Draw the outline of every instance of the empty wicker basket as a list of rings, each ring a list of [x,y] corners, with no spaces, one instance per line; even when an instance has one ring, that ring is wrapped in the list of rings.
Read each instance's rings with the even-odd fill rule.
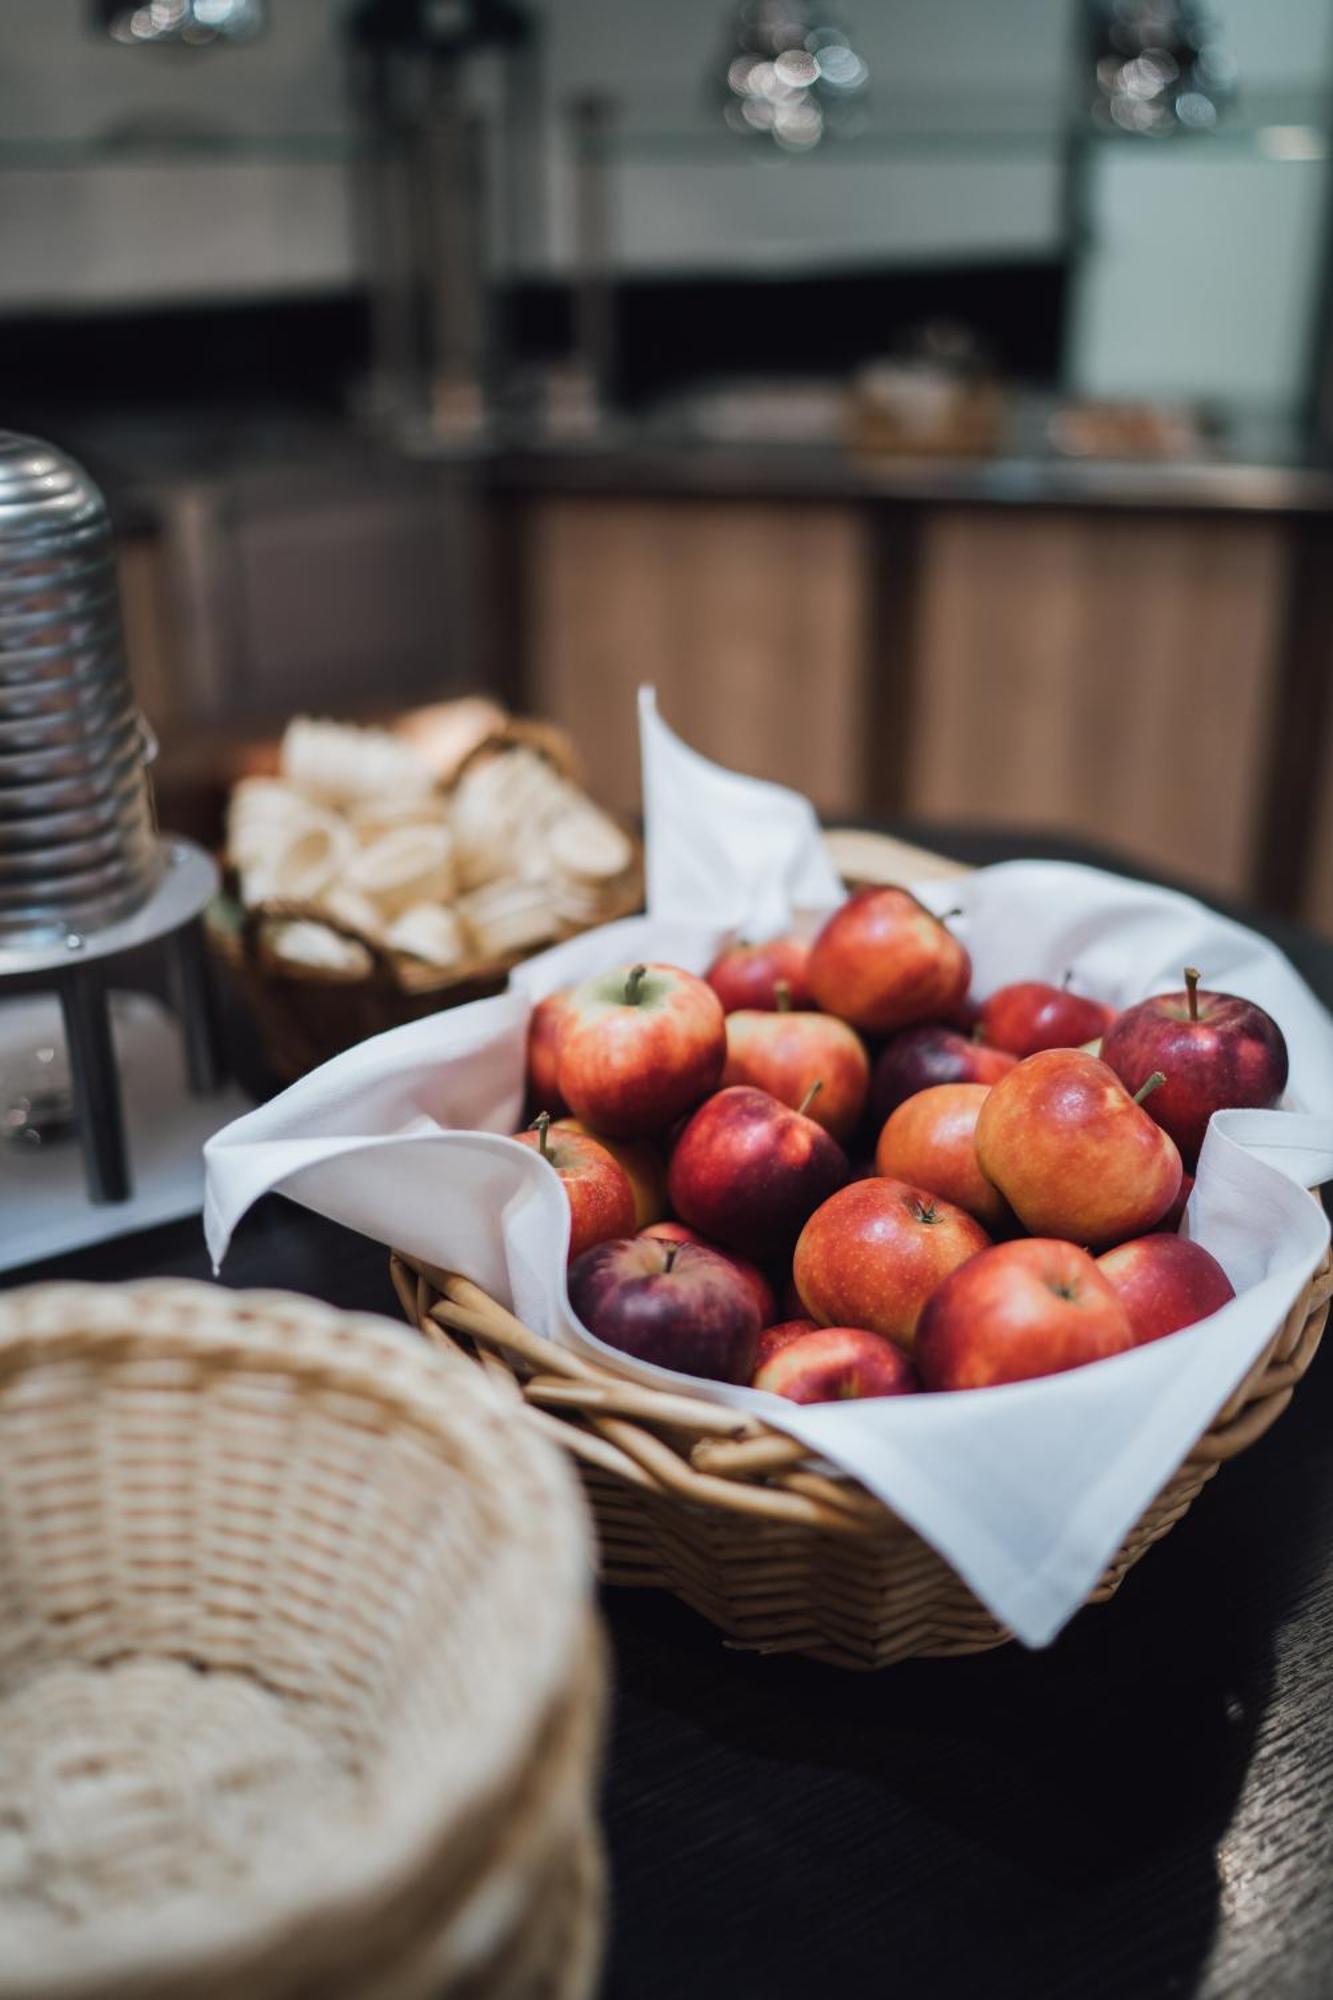
[[[610,1583],[667,1588],[716,1625],[738,1646],[766,1652],[800,1652],[848,1668],[876,1668],[910,1657],[969,1654],[1000,1645],[1010,1636],[941,1555],[853,1480],[826,1476],[805,1445],[752,1419],[698,1397],[644,1387],[538,1336],[470,1282],[394,1257],[394,1281],[407,1315],[435,1345],[470,1354],[494,1376],[517,1380],[540,1425],[577,1461],[597,1520],[602,1576]],[[1179,1520],[1220,1465],[1262,1436],[1283,1412],[1318,1347],[1329,1312],[1333,1274],[1326,1260],[1256,1363],[1113,1558],[1089,1601],[1105,1601],[1143,1554]]]
[[[443,1368],[388,1327],[287,1296],[164,1284],[34,1287],[0,1301],[0,1997],[359,1995],[384,2000],[446,1995],[576,2000],[594,1986],[601,1938],[601,1875],[592,1799],[603,1689],[584,1512],[564,1465],[473,1368]]]

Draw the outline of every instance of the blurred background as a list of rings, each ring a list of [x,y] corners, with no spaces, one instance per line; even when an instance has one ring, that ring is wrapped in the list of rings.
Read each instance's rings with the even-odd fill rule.
[[[830,816],[1074,835],[1169,875],[1333,929],[1333,331],[1329,311],[1333,0],[748,0],[5,0],[0,20],[0,421],[75,452],[105,487],[115,522],[133,678],[162,744],[157,783],[166,823],[213,840],[226,787],[295,711],[367,717],[474,688],[565,725],[607,804],[636,804],[633,688],[651,678],[670,723],[706,754],[805,789]]]

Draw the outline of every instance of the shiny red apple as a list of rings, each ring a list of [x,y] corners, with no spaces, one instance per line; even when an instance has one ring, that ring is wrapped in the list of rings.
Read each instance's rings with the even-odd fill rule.
[[[587,1135],[551,1126],[548,1113],[540,1113],[535,1128],[516,1135],[519,1143],[533,1147],[561,1179],[572,1215],[568,1258],[571,1263],[590,1246],[601,1241],[630,1234],[634,1228],[635,1196],[627,1175],[610,1153]]]
[[[800,1404],[914,1394],[919,1386],[913,1366],[899,1347],[885,1337],[865,1329],[839,1326],[821,1328],[798,1335],[757,1367],[752,1386],[780,1395]]]
[[[970,980],[970,960],[964,947],[916,897],[900,887],[871,887],[857,891],[829,917],[812,946],[808,969],[809,987],[818,1006],[866,1032],[884,1034],[917,1022],[949,1018],[964,1002]]]
[[[739,1010],[775,1011],[783,999],[791,1009],[805,1008],[810,998],[806,975],[810,947],[809,942],[787,934],[761,943],[737,943],[720,953],[705,975],[728,1014]]]
[[[1114,1017],[1113,1009],[1098,1001],[1043,981],[1031,980],[1011,983],[997,990],[981,1003],[980,1022],[985,1041],[991,1046],[1020,1058],[1051,1048],[1077,1048],[1102,1037]]]
[[[782,1349],[800,1336],[816,1329],[816,1322],[808,1317],[799,1317],[765,1326],[761,1331],[756,1349],[755,1364],[756,1373]]]
[[[567,1011],[568,991],[561,990],[535,1003],[529,1019],[526,1060],[529,1101],[535,1113],[545,1109],[554,1118],[566,1108],[559,1092],[557,1069],[559,1036]]]
[[[937,1085],[956,1083],[991,1084],[1015,1065],[1016,1058],[959,1032],[955,1027],[940,1023],[923,1023],[902,1030],[890,1037],[877,1057],[872,1074],[871,1101],[873,1116],[880,1126],[896,1107],[914,1093]]]
[[[593,1130],[615,1137],[637,1137],[663,1130],[716,1088],[726,1056],[724,1013],[714,990],[695,975],[667,963],[622,967],[590,978],[571,990],[558,1038],[557,1084],[572,1112]]]
[[[733,1252],[723,1250],[720,1245],[678,1221],[663,1219],[639,1230],[640,1235],[663,1242],[689,1243],[710,1249],[726,1258],[743,1278],[754,1299],[761,1326],[766,1326],[774,1320],[777,1310],[773,1288],[761,1270],[749,1260]]]
[[[780,1010],[772,1012],[742,1010],[729,1014],[726,1021],[727,1052],[722,1085],[752,1085],[792,1108],[805,1110],[808,1116],[843,1141],[853,1132],[864,1108],[870,1076],[869,1058],[860,1037],[848,1024],[826,1013]]]
[[[1064,1240],[1028,1238],[993,1246],[949,1276],[926,1304],[918,1328],[916,1359],[924,1388],[932,1390],[983,1388],[1062,1372],[1127,1350],[1135,1343],[1128,1312],[1088,1252]]]
[[[1240,1107],[1263,1108],[1275,1106],[1286,1086],[1289,1058],[1282,1030],[1261,1006],[1234,995],[1200,990],[1197,970],[1186,968],[1186,990],[1148,999],[1120,1013],[1105,1035],[1101,1054],[1130,1091],[1137,1091],[1151,1073],[1161,1070],[1167,1080],[1148,1102],[1149,1114],[1174,1140],[1187,1166],[1195,1166],[1211,1114],[1217,1110]]]
[[[908,1098],[888,1117],[879,1137],[875,1157],[877,1173],[921,1186],[966,1210],[993,1232],[1011,1226],[1013,1219],[1007,1203],[982,1172],[977,1157],[975,1135],[977,1121],[991,1086],[975,1083],[935,1085]]]
[[[768,1264],[787,1251],[809,1215],[848,1178],[848,1162],[837,1142],[810,1118],[752,1087],[732,1086],[718,1092],[694,1113],[677,1143],[668,1170],[670,1202],[678,1217],[723,1245]]]
[[[1083,1245],[1103,1247],[1153,1229],[1177,1198],[1183,1169],[1175,1146],[1104,1061],[1078,1050],[1045,1050],[1023,1060],[990,1089],[976,1122],[977,1157],[984,1176],[998,1188],[1028,1232],[1041,1237],[1061,1237]]]
[[[672,1244],[641,1237],[601,1243],[584,1252],[569,1269],[568,1285],[571,1307],[587,1329],[604,1342],[641,1360],[703,1378],[734,1383],[749,1383],[760,1326],[753,1296],[731,1262],[715,1252],[693,1244]]]
[[[635,1231],[639,1232],[664,1217],[667,1211],[665,1158],[655,1140],[614,1138],[591,1130],[578,1119],[567,1117],[553,1121],[552,1134],[565,1132],[582,1133],[600,1145],[620,1165],[630,1184],[635,1202]]]
[[[927,1190],[898,1180],[874,1177],[853,1183],[824,1202],[809,1219],[797,1242],[793,1267],[796,1288],[807,1312],[823,1325],[860,1326],[895,1340],[910,1352],[918,1320],[927,1299],[951,1271],[991,1243],[988,1233],[969,1213]]]
[[[1119,1245],[1096,1259],[1099,1269],[1114,1288],[1130,1318],[1136,1345],[1163,1337],[1210,1315],[1236,1295],[1220,1263],[1200,1245],[1176,1235],[1150,1234]]]

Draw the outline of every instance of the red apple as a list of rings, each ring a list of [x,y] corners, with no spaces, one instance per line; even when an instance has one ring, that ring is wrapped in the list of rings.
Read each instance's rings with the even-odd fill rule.
[[[895,1179],[873,1178],[855,1182],[824,1202],[808,1220],[795,1247],[794,1278],[806,1311],[823,1325],[860,1326],[895,1340],[910,1352],[920,1313],[930,1295],[951,1271],[989,1245],[990,1236],[970,1214],[926,1190]]]
[[[548,1113],[541,1113],[534,1129],[516,1135],[520,1143],[533,1147],[557,1174],[566,1192],[571,1214],[571,1229],[568,1261],[572,1263],[582,1252],[598,1242],[633,1232],[636,1200],[627,1174],[609,1152],[587,1135],[551,1127]]]
[[[1102,1036],[1114,1017],[1113,1010],[1099,1001],[1070,992],[1067,987],[1036,980],[1015,982],[1000,988],[982,1003],[980,1021],[986,1043],[1020,1058],[1050,1048],[1079,1047]]]
[[[599,1339],[644,1361],[708,1379],[737,1383],[750,1381],[759,1331],[759,1315],[749,1288],[728,1259],[699,1245],[666,1243],[641,1237],[598,1244],[583,1254],[569,1270],[569,1300],[580,1321]]]
[[[1128,1350],[1135,1343],[1128,1313],[1109,1281],[1085,1251],[1063,1240],[1028,1238],[994,1246],[948,1277],[929,1301],[921,1317],[915,1353],[923,1384],[930,1391],[981,1388],[1057,1373]]]
[[[726,1022],[727,1055],[722,1078],[723,1085],[753,1085],[792,1108],[800,1109],[842,1141],[855,1129],[864,1107],[869,1081],[869,1059],[861,1039],[851,1027],[827,1013],[741,1010],[728,1015]]]
[[[530,1016],[527,1045],[527,1071],[529,1100],[535,1112],[545,1110],[554,1118],[565,1108],[559,1091],[557,1069],[559,1035],[567,1012],[568,991],[561,990],[535,1003]]]
[[[1176,1146],[1132,1096],[1104,1061],[1077,1050],[1045,1050],[1025,1059],[991,1088],[976,1125],[977,1155],[983,1174],[997,1187],[1028,1232],[1101,1248],[1154,1228],[1178,1196],[1182,1169]]]
[[[758,944],[741,942],[726,949],[717,957],[705,975],[728,1014],[741,1010],[775,1011],[784,995],[789,1008],[803,1008],[810,999],[806,976],[810,944],[794,936],[783,936]]]
[[[587,979],[571,991],[558,1040],[557,1083],[573,1114],[594,1130],[616,1137],[642,1137],[666,1127],[715,1089],[726,1055],[724,1013],[715,993],[703,980],[673,965],[655,964],[621,968]]]
[[[848,1178],[848,1161],[836,1141],[809,1117],[784,1105],[761,1090],[734,1085],[718,1092],[696,1111],[676,1145],[668,1172],[669,1197],[677,1216],[722,1244],[767,1263],[786,1252],[809,1215]]]
[[[872,1114],[880,1126],[896,1107],[916,1092],[941,1084],[962,1083],[991,1084],[1015,1065],[1016,1058],[982,1043],[943,1023],[927,1023],[905,1028],[887,1040],[874,1065],[871,1090]]]
[[[813,944],[808,967],[809,987],[818,1006],[864,1031],[883,1034],[914,1023],[946,1018],[956,1011],[967,995],[971,969],[968,953],[948,929],[907,890],[896,887],[869,887],[856,892],[830,916]]]
[[[894,1342],[864,1328],[824,1327],[800,1335],[758,1366],[752,1386],[775,1393],[800,1404],[901,1395],[915,1392],[919,1386],[912,1364]]]
[[[1102,1056],[1129,1089],[1136,1092],[1151,1073],[1161,1070],[1167,1081],[1147,1102],[1151,1117],[1174,1139],[1187,1165],[1195,1165],[1212,1112],[1235,1107],[1267,1108],[1277,1103],[1287,1083],[1288,1057],[1284,1036],[1275,1021],[1259,1005],[1229,994],[1198,990],[1199,972],[1187,967],[1185,991],[1146,999],[1119,1015],[1105,1034]]]
[[[791,1319],[766,1326],[761,1330],[756,1350],[755,1363],[756,1373],[770,1360],[786,1346],[806,1333],[816,1330],[816,1322],[808,1317]]]
[[[875,1158],[877,1173],[916,1184],[968,1211],[990,1230],[1006,1228],[1013,1220],[1004,1198],[982,1173],[976,1154],[975,1127],[990,1086],[977,1083],[935,1085],[906,1099],[888,1118],[879,1137]]]
[[[630,1184],[635,1204],[635,1233],[664,1217],[667,1211],[665,1159],[658,1146],[649,1139],[617,1139],[591,1130],[578,1119],[566,1117],[553,1121],[552,1132],[581,1133],[596,1142],[620,1165]]]
[[[1121,1244],[1096,1259],[1099,1269],[1113,1287],[1128,1313],[1136,1345],[1152,1341],[1209,1316],[1236,1295],[1221,1265],[1202,1246],[1175,1235],[1153,1234]]]
[[[1180,1190],[1175,1200],[1156,1226],[1157,1230],[1174,1234],[1178,1232],[1182,1223],[1189,1198],[1195,1184],[1195,1176],[1187,1171],[1182,1173]]]
[[[724,1257],[744,1279],[754,1298],[761,1326],[767,1326],[775,1317],[777,1306],[772,1287],[760,1269],[750,1261],[731,1252],[722,1250],[720,1246],[686,1225],[672,1220],[662,1220],[640,1229],[639,1235],[665,1242],[690,1243],[707,1248]]]

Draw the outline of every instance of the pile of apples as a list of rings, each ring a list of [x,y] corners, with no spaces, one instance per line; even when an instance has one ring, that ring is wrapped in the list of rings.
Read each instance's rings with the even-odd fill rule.
[[[1287,1082],[1287,1052],[1280,1028],[1258,1005],[1200,988],[1191,968],[1183,991],[1147,999],[1118,1015],[1095,999],[1040,981],[1019,981],[974,1002],[969,954],[949,929],[905,889],[884,886],[854,893],[809,944],[791,935],[725,950],[702,979],[669,963],[620,967],[545,998],[533,1010],[527,1051],[532,1128],[520,1135],[559,1175],[572,1211],[568,1295],[592,1333],[625,1353],[695,1376],[755,1386],[803,1402],[991,1386],[1060,1372],[1169,1334],[1210,1314],[1234,1294],[1217,1260],[1176,1233],[1209,1117],[1221,1107],[1274,1105]]]

